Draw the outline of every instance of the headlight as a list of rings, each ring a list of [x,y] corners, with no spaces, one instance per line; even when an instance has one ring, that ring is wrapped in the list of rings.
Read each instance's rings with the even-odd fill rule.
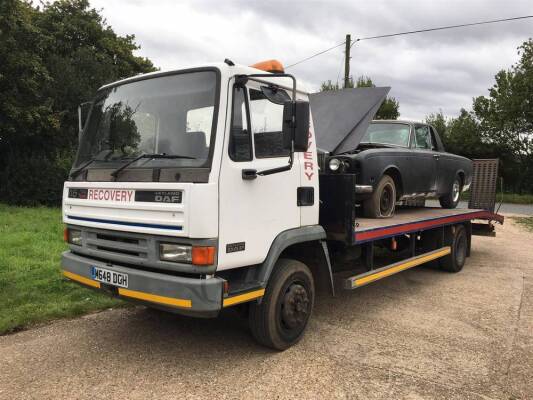
[[[174,244],[166,243],[160,243],[160,260],[166,261],[188,263],[192,263],[192,247],[187,245]]]
[[[81,246],[82,244],[82,240],[81,231],[79,230],[68,229],[68,233],[67,237],[68,239],[68,243],[75,245]]]
[[[339,159],[333,158],[329,160],[329,169],[332,171],[337,171],[340,167],[341,166],[341,162]]]

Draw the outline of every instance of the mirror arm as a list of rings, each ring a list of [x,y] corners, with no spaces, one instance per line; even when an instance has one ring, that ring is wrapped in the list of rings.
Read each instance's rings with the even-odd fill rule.
[[[292,147],[291,151],[289,155],[289,161],[288,165],[257,172],[257,175],[262,176],[264,176],[287,171],[291,170],[293,165],[294,159],[294,141],[292,141],[291,146]]]
[[[296,86],[296,79],[293,75],[289,74],[281,73],[267,73],[263,74],[237,75],[235,80],[240,84],[245,84],[249,80],[269,85],[274,84],[270,81],[265,80],[257,78],[272,78],[287,77],[292,80],[292,100],[295,101],[297,93]],[[294,140],[292,140],[291,145],[291,151],[289,155],[289,161],[288,165],[280,167],[265,170],[256,172],[258,176],[264,176],[287,171],[291,170],[293,165],[294,159]],[[293,124],[295,123],[293,115]]]
[[[85,103],[81,103],[78,107],[78,124],[79,132],[80,136],[83,130],[82,115],[82,107],[87,106],[85,105],[89,105],[93,102],[83,102]]]
[[[81,106],[80,104],[78,107],[78,121],[79,133],[81,133],[82,129],[82,123],[81,119],[82,115]]]
[[[268,73],[264,74],[238,75],[236,77],[239,82],[245,82],[249,79],[250,80],[269,85],[273,84],[274,82],[261,79],[256,78],[272,78],[287,77],[291,79],[293,84],[292,85],[292,99],[296,101],[296,93],[297,95],[296,86],[296,79],[293,75],[289,74],[281,73]]]

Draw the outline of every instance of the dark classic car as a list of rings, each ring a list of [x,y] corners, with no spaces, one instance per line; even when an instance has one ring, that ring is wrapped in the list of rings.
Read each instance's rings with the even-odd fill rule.
[[[382,121],[371,121],[356,148],[329,156],[326,160],[326,173],[356,173],[356,189],[357,199],[362,203],[365,216],[381,218],[392,216],[397,202],[410,199],[427,198],[438,198],[443,208],[456,208],[461,191],[469,189],[472,175],[472,163],[469,159],[446,152],[438,134],[432,126],[423,123],[403,121]]]

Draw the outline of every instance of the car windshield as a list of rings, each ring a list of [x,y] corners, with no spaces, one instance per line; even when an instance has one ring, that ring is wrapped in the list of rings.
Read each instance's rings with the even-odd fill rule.
[[[396,123],[371,123],[369,126],[360,144],[378,144],[408,147],[409,145],[409,140],[410,132],[409,125]]]
[[[75,168],[94,158],[94,165],[98,165],[98,161],[107,163],[119,160],[131,160],[142,154],[159,154],[177,157],[152,159],[139,159],[138,164],[154,163],[172,166],[195,167],[208,166],[210,149],[214,128],[214,118],[216,98],[217,76],[214,71],[201,71],[150,78],[105,89],[97,95],[80,141]]]

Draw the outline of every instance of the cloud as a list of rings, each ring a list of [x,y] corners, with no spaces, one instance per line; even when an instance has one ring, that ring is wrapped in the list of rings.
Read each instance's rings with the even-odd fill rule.
[[[108,0],[90,0],[93,7],[102,9],[109,24],[120,34],[134,34],[141,47],[138,54],[148,57],[161,69],[173,69],[231,58],[235,63],[250,64],[264,59],[277,58],[287,65],[344,41],[346,32],[357,38],[396,32],[532,14],[531,0],[503,1],[469,0],[427,1],[423,0],[379,1],[240,1]],[[423,119],[427,114],[441,110],[448,115],[457,115],[461,107],[470,108],[472,97],[485,94],[492,85],[495,73],[502,68],[508,68],[517,61],[516,47],[533,35],[533,19],[520,21],[358,42],[352,47],[351,72],[353,76],[368,75],[377,85],[393,87],[390,94],[400,101],[401,118]],[[317,90],[323,80],[342,80],[343,51],[341,47],[290,69],[310,89]]]

